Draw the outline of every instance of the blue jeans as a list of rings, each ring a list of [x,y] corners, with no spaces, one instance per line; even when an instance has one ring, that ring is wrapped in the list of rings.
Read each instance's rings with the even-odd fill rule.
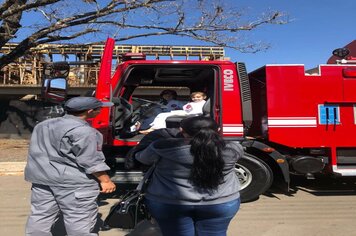
[[[226,235],[227,228],[231,220],[239,210],[240,204],[240,198],[226,203],[211,205],[180,205],[166,204],[146,199],[145,201],[148,208],[154,219],[155,218],[164,236],[222,236]]]

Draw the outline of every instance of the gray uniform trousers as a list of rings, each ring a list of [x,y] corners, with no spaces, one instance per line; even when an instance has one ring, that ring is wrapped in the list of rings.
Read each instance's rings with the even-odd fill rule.
[[[99,235],[93,231],[96,223],[98,211],[97,198],[99,194],[99,186],[87,187],[55,187],[36,184],[32,184],[31,207],[31,212],[26,225],[26,236],[52,236],[51,228],[58,217],[59,210],[63,215],[65,228],[68,236],[84,236]]]

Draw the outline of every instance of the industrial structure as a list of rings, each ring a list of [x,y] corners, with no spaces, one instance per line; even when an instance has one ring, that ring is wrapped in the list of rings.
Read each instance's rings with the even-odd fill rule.
[[[40,86],[42,81],[42,72],[44,63],[61,60],[72,61],[78,62],[89,61],[93,62],[92,64],[80,65],[71,68],[68,80],[69,85],[73,87],[90,87],[95,86],[98,78],[99,63],[104,49],[104,44],[83,44],[79,45],[69,44],[43,44],[33,49],[25,56],[6,66],[1,70],[0,79],[0,87],[10,86],[23,87]],[[172,46],[128,45],[116,45],[114,51],[114,59],[116,59],[116,63],[120,63],[121,57],[124,53],[142,53],[157,58],[165,56],[172,60],[175,57],[200,57],[200,59],[208,57],[220,58],[224,56],[224,47],[200,46]],[[16,47],[17,43],[9,43],[0,49],[0,54],[6,54]]]

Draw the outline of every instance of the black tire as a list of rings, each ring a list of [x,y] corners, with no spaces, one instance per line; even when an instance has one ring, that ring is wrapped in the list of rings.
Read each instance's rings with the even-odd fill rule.
[[[247,202],[255,200],[263,193],[268,189],[269,189],[273,182],[273,172],[267,164],[261,160],[249,154],[245,153],[243,158],[239,159],[235,166],[235,171],[239,178],[241,184],[241,188],[240,192],[241,196],[241,202]]]

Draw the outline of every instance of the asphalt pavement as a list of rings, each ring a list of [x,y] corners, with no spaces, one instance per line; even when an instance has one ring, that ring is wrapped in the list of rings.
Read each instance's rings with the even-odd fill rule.
[[[262,196],[256,201],[242,204],[240,210],[231,223],[228,232],[228,236],[277,236],[347,236],[356,235],[356,179],[336,180],[330,178],[326,178],[314,180],[304,180],[300,178],[294,180],[291,191],[287,194],[276,189]],[[30,209],[30,184],[24,181],[21,172],[13,171],[11,175],[7,175],[2,172],[0,179],[0,235],[5,236],[19,236],[24,235],[24,228]],[[155,235],[159,235],[152,226],[148,224],[144,224],[137,230],[132,232],[116,229],[112,229],[108,231],[101,231],[99,235],[106,236],[127,236],[142,235],[146,236]],[[100,219],[103,220],[106,216],[110,208],[119,199],[106,197],[100,199],[99,205]],[[57,236],[62,236],[60,227],[56,227],[57,231],[53,234]],[[1,162],[0,166],[4,166]]]

